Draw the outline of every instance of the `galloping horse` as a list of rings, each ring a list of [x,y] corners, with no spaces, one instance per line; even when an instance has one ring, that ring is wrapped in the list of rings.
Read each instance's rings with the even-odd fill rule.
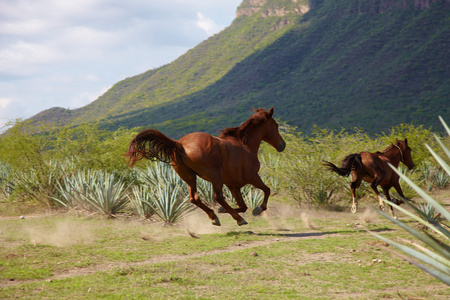
[[[384,204],[382,196],[376,187],[380,185],[387,200],[392,201],[388,191],[393,186],[401,197],[405,198],[399,183],[399,177],[391,168],[388,163],[397,168],[401,162],[407,166],[410,170],[415,166],[411,157],[411,149],[408,145],[407,138],[403,141],[396,140],[396,143],[391,145],[381,152],[369,153],[371,152],[363,152],[356,154],[351,154],[345,157],[342,162],[340,168],[329,162],[325,162],[324,165],[341,176],[347,176],[352,175],[352,181],[350,185],[352,196],[353,204],[351,209],[352,213],[356,213],[358,203],[355,191],[360,185],[363,180],[369,183],[372,189],[378,197],[380,208],[384,210]],[[393,209],[389,204],[389,210],[392,217],[395,217]],[[400,204],[404,202],[400,199],[392,202],[396,204]]]
[[[260,207],[256,207],[253,211],[253,215],[258,215],[267,209],[267,204],[271,189],[265,185],[258,174],[260,164],[257,155],[261,142],[264,141],[268,143],[281,153],[286,145],[278,130],[278,124],[272,117],[274,112],[273,107],[268,111],[261,109],[254,109],[255,113],[246,121],[238,127],[224,129],[219,137],[215,137],[206,133],[196,132],[185,135],[178,141],[171,139],[157,130],[146,129],[137,134],[135,138],[130,142],[128,152],[124,155],[128,156],[128,164],[132,166],[141,159],[155,159],[165,162],[171,162],[173,168],[188,186],[190,202],[196,205],[207,213],[213,225],[221,226],[220,222],[214,211],[207,206],[201,201],[197,192],[196,177],[198,176],[212,183],[215,200],[236,220],[238,225],[248,224],[238,213],[247,211],[247,207],[243,199],[240,189],[248,183],[264,192],[264,199]],[[230,207],[223,197],[223,183],[229,188],[238,205],[237,210]]]

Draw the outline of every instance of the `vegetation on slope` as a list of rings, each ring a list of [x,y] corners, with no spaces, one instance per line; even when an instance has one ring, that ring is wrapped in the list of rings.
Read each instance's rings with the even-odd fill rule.
[[[277,4],[279,8],[293,1],[267,1],[257,14],[239,16],[229,28],[199,45],[171,64],[125,80],[117,84],[102,97],[90,105],[72,112],[72,116],[89,120],[99,117],[109,119],[105,128],[113,129],[123,126],[129,128],[140,126],[157,128],[176,139],[190,131],[204,131],[214,134],[225,127],[236,126],[238,121],[246,118],[251,108],[276,106],[276,117],[308,134],[315,124],[333,129],[358,127],[373,133],[384,131],[401,123],[437,125],[437,114],[447,116],[450,91],[450,54],[450,2],[437,0],[426,10],[415,9],[414,1],[403,2],[406,7],[394,1],[377,1],[367,0],[311,1],[312,9],[303,16],[293,14],[267,17],[269,5]],[[50,115],[42,114],[41,119]]]
[[[217,81],[238,63],[256,51],[265,48],[285,33],[294,23],[302,12],[288,11],[281,15],[263,16],[259,14],[249,15],[243,15],[235,19],[233,24],[218,34],[211,37],[186,53],[170,64],[161,67],[124,80],[116,84],[96,101],[82,108],[73,111],[65,110],[65,115],[60,108],[52,109],[38,115],[33,119],[47,121],[47,119],[56,117],[65,123],[71,120],[78,122],[106,119],[121,119],[135,113],[140,112],[148,108],[170,103],[185,96],[201,90]],[[267,10],[274,10],[280,6],[286,7],[284,1],[269,1],[260,9]],[[131,127],[148,124],[148,120],[140,120],[126,126]],[[297,5],[306,4],[307,0],[298,1]],[[244,10],[247,1],[243,1],[242,5]]]
[[[382,14],[363,13],[342,15],[336,14],[321,18],[323,11],[312,12],[299,24],[274,43],[238,64],[224,77],[213,85],[176,103],[140,112],[139,117],[150,121],[148,126],[156,126],[175,136],[180,136],[187,131],[196,129],[216,132],[221,128],[233,125],[234,119],[225,118],[224,115],[241,116],[247,114],[247,110],[254,107],[276,107],[276,116],[305,132],[310,132],[314,124],[330,128],[363,128],[372,133],[384,131],[397,124],[414,122],[418,124],[435,125],[438,114],[448,115],[448,98],[450,94],[450,70],[445,66],[449,64],[450,30],[449,5],[436,2],[430,9],[422,11],[412,9],[387,11]],[[215,124],[211,127],[204,126],[209,118],[214,118]],[[177,110],[177,117],[163,112]],[[165,120],[151,119],[153,115],[163,116]],[[121,124],[128,124],[126,118]],[[330,4],[324,7],[330,9]]]

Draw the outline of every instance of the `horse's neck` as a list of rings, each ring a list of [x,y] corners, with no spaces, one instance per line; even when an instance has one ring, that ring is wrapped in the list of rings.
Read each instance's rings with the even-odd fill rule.
[[[382,155],[386,157],[392,165],[396,168],[398,167],[401,161],[401,155],[400,151],[395,148],[392,148],[387,151],[382,153]]]
[[[260,131],[254,129],[252,130],[250,129],[247,133],[247,139],[246,144],[247,146],[253,154],[257,155],[257,154],[263,138],[263,133]]]

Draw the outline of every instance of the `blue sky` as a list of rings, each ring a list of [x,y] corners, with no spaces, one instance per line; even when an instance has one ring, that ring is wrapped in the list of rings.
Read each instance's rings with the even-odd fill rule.
[[[92,102],[118,81],[160,66],[169,63],[210,36],[219,32],[231,24],[241,0],[108,0],[2,0],[0,4],[0,126],[17,118],[26,119],[41,111],[52,107],[77,108]]]

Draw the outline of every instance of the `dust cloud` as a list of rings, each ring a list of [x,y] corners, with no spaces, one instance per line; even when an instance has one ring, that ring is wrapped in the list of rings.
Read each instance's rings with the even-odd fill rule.
[[[188,230],[193,233],[200,234],[208,234],[221,233],[226,232],[226,229],[221,226],[212,226],[211,222],[207,216],[203,211],[199,212],[194,212],[186,216],[181,220],[180,225]],[[222,214],[218,214],[219,220]]]
[[[58,247],[65,247],[73,245],[84,241],[88,241],[93,239],[94,235],[87,225],[80,224],[80,223],[69,220],[63,220],[56,223],[51,227],[34,227],[27,226],[22,229],[28,234],[30,242],[35,245],[50,245]]]
[[[318,228],[311,219],[309,212],[306,212],[300,208],[288,205],[279,205],[275,207],[272,207],[263,213],[262,215],[272,227],[274,229],[280,231],[292,231],[297,225],[296,220],[301,219],[305,227],[311,229],[316,229]]]
[[[379,220],[379,216],[375,209],[371,207],[367,207],[363,212],[360,217],[360,221],[363,223],[369,224],[371,223],[375,223]]]

